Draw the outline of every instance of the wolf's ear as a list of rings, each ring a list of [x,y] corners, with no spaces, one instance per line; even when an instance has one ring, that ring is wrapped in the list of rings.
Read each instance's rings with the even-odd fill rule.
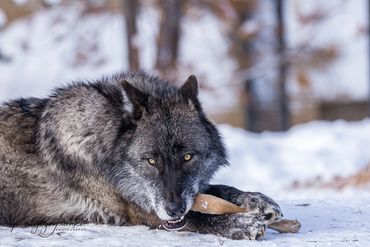
[[[129,100],[132,105],[132,113],[135,119],[137,120],[141,118],[147,106],[148,94],[144,93],[135,87],[125,80],[122,82],[122,86]]]
[[[185,98],[193,100],[197,99],[198,93],[198,85],[197,78],[193,75],[191,75],[181,87],[179,90],[180,92]]]

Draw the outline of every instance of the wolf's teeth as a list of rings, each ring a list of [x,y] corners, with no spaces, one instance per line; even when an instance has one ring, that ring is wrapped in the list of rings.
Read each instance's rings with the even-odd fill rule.
[[[177,220],[168,220],[168,223],[173,224],[182,222],[184,220],[184,216],[180,216],[182,217]]]

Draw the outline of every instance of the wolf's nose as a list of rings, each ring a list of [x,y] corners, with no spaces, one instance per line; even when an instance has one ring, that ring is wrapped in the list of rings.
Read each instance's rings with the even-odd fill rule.
[[[183,215],[185,213],[186,209],[185,203],[184,201],[180,201],[178,202],[169,202],[165,208],[168,215],[172,217],[179,217]]]

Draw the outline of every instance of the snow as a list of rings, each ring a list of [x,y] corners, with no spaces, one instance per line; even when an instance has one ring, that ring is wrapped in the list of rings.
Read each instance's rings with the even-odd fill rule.
[[[0,85],[0,101],[18,97],[43,97],[49,93],[51,89],[63,83],[79,79],[98,78],[105,74],[111,74],[128,67],[124,58],[126,54],[125,45],[125,40],[121,31],[124,30],[124,19],[119,15],[104,14],[80,18],[82,6],[62,7],[38,13],[27,21],[20,21],[13,24],[2,32],[0,40],[2,50],[11,58],[11,62],[0,62],[0,72],[1,76]],[[96,32],[96,27],[101,27],[99,36]],[[85,59],[87,63],[81,63],[81,59]],[[75,56],[77,50],[81,56]],[[67,16],[62,14],[68,12]]]
[[[319,176],[324,180],[328,180],[338,176],[347,176],[356,172],[370,163],[370,152],[363,151],[364,147],[370,146],[370,118],[360,121],[351,123],[340,120],[333,122],[316,121],[305,124],[297,125],[285,133],[267,132],[260,134],[252,133],[225,125],[220,126],[221,133],[225,136],[225,141],[230,153],[231,168],[224,168],[216,177],[216,182],[227,183],[246,189],[263,190],[268,192],[287,187],[292,184],[294,180],[305,181],[314,179]]]
[[[4,27],[7,21],[7,17],[3,10],[1,8],[0,10],[0,28]]]
[[[367,32],[360,31],[368,26],[368,1],[364,0],[351,1],[333,0],[322,1],[320,0],[302,1],[296,0],[289,0],[286,4],[286,10],[287,40],[289,48],[300,46],[307,43],[313,48],[334,46],[338,49],[339,57],[330,65],[319,70],[310,71],[310,80],[312,83],[312,95],[319,99],[330,100],[336,99],[347,100],[362,100],[367,99],[369,93],[368,78],[368,37]],[[304,24],[299,20],[302,15],[313,15],[323,13],[326,17],[317,24]],[[289,88],[292,95],[298,94],[296,80],[291,74],[289,81]]]
[[[147,71],[153,71],[156,60],[157,53],[156,40],[159,33],[159,29],[160,13],[154,8],[149,7],[151,6],[147,6],[142,8],[139,14],[137,25],[138,32],[136,41],[139,48],[139,53],[140,69]]]
[[[220,111],[234,107],[238,102],[238,98],[235,97],[237,88],[229,86],[233,80],[233,74],[237,68],[237,64],[228,56],[229,45],[225,40],[225,35],[222,30],[222,22],[208,12],[194,13],[197,10],[193,10],[194,18],[184,18],[181,23],[182,35],[179,51],[179,62],[182,67],[187,68],[189,74],[195,74],[201,78],[200,83],[211,89],[209,93],[202,89],[200,97],[202,101],[206,103],[204,108],[209,112],[215,112]]]
[[[370,198],[368,193],[341,195],[332,193],[324,197],[318,197],[317,193],[312,193],[309,197],[294,200],[290,199],[278,201],[286,217],[293,219],[297,218],[302,224],[301,230],[296,234],[281,234],[268,230],[263,240],[255,241],[244,240],[240,241],[235,241],[211,235],[182,232],[168,232],[161,230],[149,230],[146,226],[117,227],[102,225],[101,226],[93,225],[60,226],[17,228],[0,227],[0,244],[15,244],[19,246],[35,246],[46,245],[50,246],[59,245],[78,246],[82,244],[88,246],[209,246],[334,246],[369,246],[370,242]]]
[[[22,5],[26,4],[28,0],[13,0],[11,1],[17,5]]]
[[[213,181],[235,186],[244,190],[254,191],[260,191],[274,198],[281,207],[285,218],[292,219],[298,219],[303,226],[297,234],[279,234],[271,230],[267,231],[265,237],[258,241],[235,241],[212,235],[183,232],[168,232],[161,230],[151,230],[144,226],[124,227],[118,227],[102,225],[67,225],[20,228],[0,227],[0,244],[14,244],[21,246],[60,245],[77,246],[82,244],[92,246],[213,246],[347,246],[370,246],[370,190],[349,188],[341,191],[310,189],[290,189],[285,186],[295,180],[304,180],[320,175],[328,179],[332,178],[337,175],[348,175],[357,171],[369,163],[370,155],[366,148],[370,143],[370,118],[357,122],[314,122],[297,126],[285,133],[271,133],[253,134],[240,129],[225,125],[219,126],[230,154],[231,167],[223,169]]]

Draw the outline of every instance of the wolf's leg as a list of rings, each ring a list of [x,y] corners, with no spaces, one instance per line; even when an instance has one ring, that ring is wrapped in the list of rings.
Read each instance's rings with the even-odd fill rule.
[[[210,185],[208,189],[204,192],[221,198],[231,202],[237,205],[248,209],[248,212],[258,215],[264,216],[268,223],[272,223],[278,219],[283,217],[281,210],[278,204],[274,200],[263,194],[258,192],[245,192],[229,186],[223,185]]]
[[[232,187],[221,185],[210,185],[208,189],[204,193],[210,194],[221,198],[248,209],[248,213],[244,213],[220,215],[212,215],[199,213],[190,211],[187,216],[188,224],[185,230],[191,231],[195,231],[203,233],[209,233],[233,239],[249,239],[253,240],[263,236],[267,226],[271,223],[282,217],[282,214],[279,206],[270,198],[261,193],[255,192],[244,192]]]
[[[264,217],[260,215],[247,213],[239,214],[218,215],[214,215],[204,214],[196,212],[191,211],[186,215],[187,221],[187,226],[182,230],[203,233],[213,234],[224,237],[232,239],[245,239],[254,240],[264,235],[267,226],[267,222]]]

